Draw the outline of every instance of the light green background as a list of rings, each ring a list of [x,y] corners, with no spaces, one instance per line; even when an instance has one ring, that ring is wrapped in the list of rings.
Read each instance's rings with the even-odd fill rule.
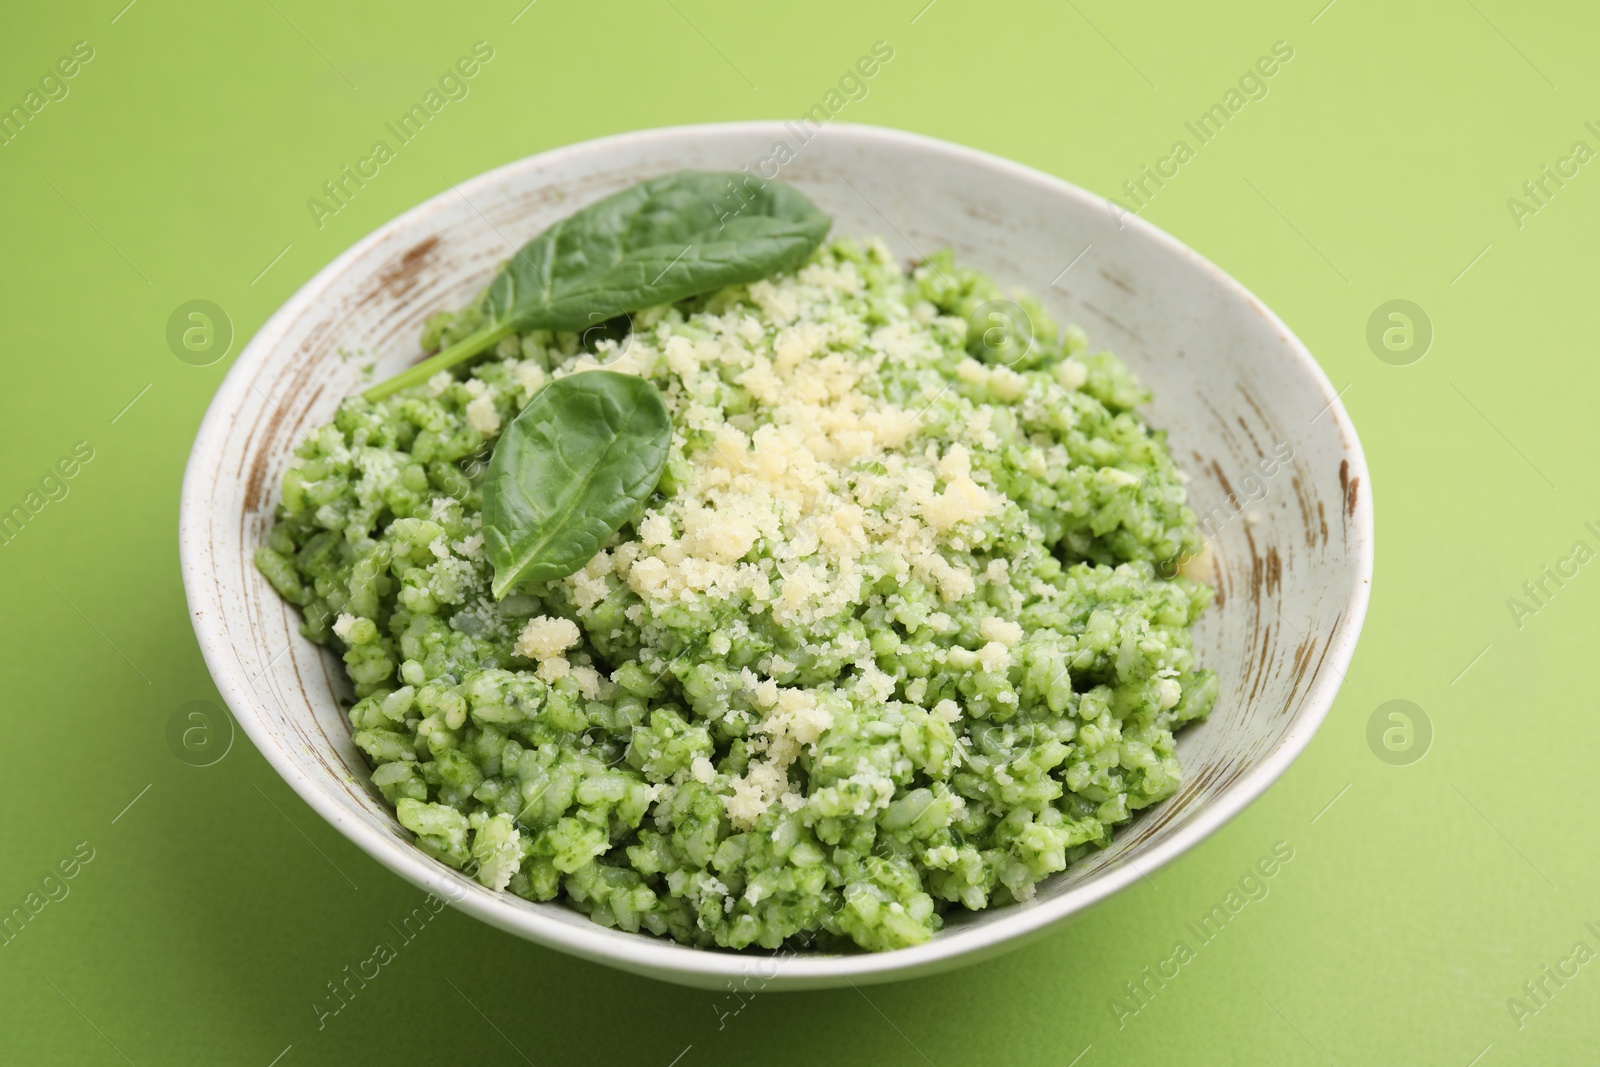
[[[1506,602],[1600,520],[1593,427],[1600,166],[1587,165],[1518,229],[1505,202],[1600,120],[1593,5],[1468,0],[1001,4],[965,0],[739,5],[693,0],[339,4],[268,0],[224,4],[99,0],[11,9],[0,37],[0,103],[11,104],[80,39],[96,56],[0,155],[0,450],[0,509],[22,501],[50,465],[84,439],[96,456],[0,555],[6,752],[0,784],[0,911],[16,906],[79,841],[96,856],[0,955],[0,1061],[9,1064],[315,1064],[392,1062],[1032,1064],[1539,1064],[1593,1062],[1600,1037],[1600,963],[1589,963],[1518,1029],[1506,1001],[1600,922],[1594,664],[1600,564],[1588,565],[1518,629]],[[1279,39],[1295,57],[1144,212],[1255,290],[1301,335],[1343,393],[1372,463],[1381,547],[1367,632],[1336,705],[1306,753],[1259,803],[1182,860],[1010,957],[933,979],[853,991],[732,998],[670,987],[571,960],[447,911],[320,1031],[312,1004],[421,898],[313,815],[242,738],[212,767],[181,763],[167,744],[168,720],[183,701],[217,699],[185,615],[175,539],[181,469],[202,413],[241,343],[312,273],[375,226],[454,182],[527,154],[614,132],[695,121],[799,116],[880,38],[896,55],[840,118],[910,129],[986,149],[1113,195]],[[496,57],[427,130],[319,232],[304,202],[480,38]],[[1120,1030],[1108,1003],[1279,840],[1296,851],[1270,887]],[[237,332],[229,359],[198,369],[174,358],[164,337],[174,307],[201,297],[225,307]],[[1427,358],[1408,367],[1381,363],[1365,341],[1369,315],[1391,298],[1419,303],[1437,332]],[[1433,723],[1432,751],[1409,767],[1382,763],[1366,743],[1368,716],[1391,699],[1414,700]]]

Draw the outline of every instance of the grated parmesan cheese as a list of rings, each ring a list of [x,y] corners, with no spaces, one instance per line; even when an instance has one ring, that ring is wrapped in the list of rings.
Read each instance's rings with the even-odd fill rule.
[[[521,631],[513,648],[517,655],[540,661],[556,657],[579,643],[581,635],[577,624],[568,619],[540,615],[529,619]]]
[[[501,427],[501,421],[491,396],[481,395],[469,402],[465,409],[465,417],[468,426],[487,437],[498,434]]]

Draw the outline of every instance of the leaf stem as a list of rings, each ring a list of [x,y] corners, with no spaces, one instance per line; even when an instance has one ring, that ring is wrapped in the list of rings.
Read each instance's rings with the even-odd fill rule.
[[[396,375],[367,389],[362,395],[369,401],[376,401],[402,390],[423,383],[441,370],[446,370],[481,353],[515,331],[515,322],[483,327],[419,363]]]

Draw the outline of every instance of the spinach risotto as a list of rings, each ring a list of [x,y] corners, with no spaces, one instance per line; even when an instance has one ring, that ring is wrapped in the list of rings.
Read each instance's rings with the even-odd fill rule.
[[[1212,592],[1175,565],[1203,548],[1165,440],[1135,412],[1150,394],[1112,354],[1091,352],[1080,330],[1059,328],[1031,298],[1006,303],[994,282],[941,253],[907,269],[877,240],[825,239],[798,193],[767,185],[753,214],[779,228],[728,239],[769,241],[741,281],[712,272],[596,303],[605,327],[581,331],[582,315],[532,309],[502,275],[472,306],[431,319],[422,346],[470,354],[343,401],[333,422],[304,439],[283,479],[279,521],[256,559],[264,575],[304,613],[302,633],[341,652],[356,697],[347,715],[376,785],[422,850],[490,887],[536,901],[563,900],[599,923],[701,946],[885,950],[925,942],[953,912],[1030,899],[1038,882],[1109,841],[1114,828],[1178,787],[1174,731],[1211,710],[1217,681],[1193,662],[1190,628]],[[660,195],[599,238],[616,258],[670,243],[636,229],[663,212]],[[573,248],[552,243],[541,262],[547,278],[571,267]]]

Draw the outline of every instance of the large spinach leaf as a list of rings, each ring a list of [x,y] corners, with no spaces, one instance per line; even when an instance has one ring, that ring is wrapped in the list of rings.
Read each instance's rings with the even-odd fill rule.
[[[491,586],[497,600],[521,581],[549,581],[572,574],[583,567],[654,491],[665,465],[673,429],[665,402],[653,384],[636,376],[602,369],[571,374],[543,387],[503,433],[494,450],[483,489],[483,541],[496,572]]]
[[[397,376],[370,388],[365,395],[373,400],[414,385],[485,350],[513,332],[531,329],[580,330],[621,314],[682,299],[733,284],[750,282],[799,266],[827,234],[832,221],[801,194],[784,185],[766,183],[742,173],[684,171],[641,183],[601,200],[550,227],[526,245],[499,270],[484,296],[485,323],[476,332]]]

